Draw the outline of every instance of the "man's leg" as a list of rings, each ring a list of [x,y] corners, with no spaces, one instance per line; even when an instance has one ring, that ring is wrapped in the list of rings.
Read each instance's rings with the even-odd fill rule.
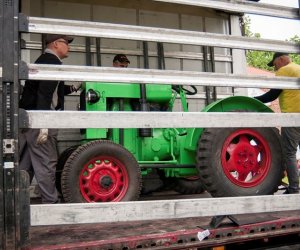
[[[281,133],[282,138],[283,150],[284,163],[287,171],[289,184],[288,191],[290,193],[298,193],[299,191],[299,176],[296,157],[297,147],[299,145],[300,137],[300,128],[288,127],[284,127],[286,128],[282,128]]]
[[[30,157],[29,150],[27,145],[25,131],[23,134],[21,131],[19,138],[19,151],[20,155],[19,166],[20,170],[24,170],[29,174],[30,178],[30,184],[32,180],[34,175],[34,174]]]
[[[36,140],[39,133],[39,129],[32,129],[30,133],[27,138],[29,151],[32,164],[37,182],[39,186],[41,193],[42,203],[58,203],[58,194],[55,185],[55,175],[57,160],[58,158],[56,145],[57,141],[57,130],[53,130],[49,129],[48,140],[44,143],[40,145],[36,144]]]

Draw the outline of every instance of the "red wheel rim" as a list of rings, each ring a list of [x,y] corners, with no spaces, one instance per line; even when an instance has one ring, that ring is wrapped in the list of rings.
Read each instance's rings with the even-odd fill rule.
[[[91,160],[85,164],[80,174],[80,191],[84,198],[88,202],[113,202],[122,200],[126,193],[128,189],[129,177],[126,169],[123,163],[113,157],[109,156],[100,156]]]
[[[240,129],[242,130],[237,130],[229,136],[225,141],[222,148],[221,157],[222,167],[225,174],[230,181],[235,184],[241,187],[248,188],[256,186],[263,182],[269,171],[271,163],[271,154],[270,149],[266,140],[257,132],[253,130],[249,129]]]

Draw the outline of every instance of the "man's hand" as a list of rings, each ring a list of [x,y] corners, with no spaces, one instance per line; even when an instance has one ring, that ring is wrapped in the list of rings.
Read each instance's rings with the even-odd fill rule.
[[[47,141],[48,137],[48,129],[40,129],[40,132],[37,138],[36,142],[38,145],[43,144]]]
[[[72,82],[72,85],[70,87],[71,92],[76,92],[81,89],[82,82]]]

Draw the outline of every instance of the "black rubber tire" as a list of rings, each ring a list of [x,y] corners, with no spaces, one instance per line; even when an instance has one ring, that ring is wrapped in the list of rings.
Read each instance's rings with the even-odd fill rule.
[[[283,170],[282,165],[282,149],[278,130],[274,128],[252,128],[249,130],[252,130],[259,134],[267,143],[269,147],[271,155],[270,166],[263,180],[252,187],[245,187],[239,186],[232,182],[226,175],[223,169],[221,159],[221,151],[227,137],[239,130],[236,128],[213,129],[209,128],[204,130],[198,142],[197,157],[197,162],[196,166],[205,189],[214,197],[246,196],[255,195],[267,195],[272,194],[277,191],[280,184]]]
[[[177,192],[181,194],[200,194],[204,192],[205,190],[203,184],[202,186],[202,181],[200,178],[196,179],[180,178],[173,178],[173,182],[174,184],[173,189]]]
[[[85,144],[77,148],[68,159],[65,165],[62,175],[62,192],[65,202],[72,203],[85,203],[90,201],[86,200],[80,190],[80,175],[84,167],[91,159],[95,159],[102,156],[110,157],[120,162],[125,167],[128,178],[128,184],[124,194],[119,200],[110,200],[113,201],[129,201],[138,200],[141,191],[142,183],[141,170],[134,156],[126,149],[120,145],[110,141],[100,140],[96,140]]]
[[[61,178],[62,172],[64,168],[64,166],[66,162],[69,157],[79,146],[80,145],[75,145],[73,146],[68,148],[62,152],[59,156],[56,169],[56,187],[57,191],[61,194],[62,193],[61,184]]]

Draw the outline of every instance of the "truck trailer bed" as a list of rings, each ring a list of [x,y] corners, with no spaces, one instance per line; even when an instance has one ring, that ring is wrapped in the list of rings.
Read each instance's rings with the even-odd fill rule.
[[[30,245],[27,249],[100,249],[111,250],[120,249],[124,250],[129,249],[188,249],[209,248],[213,246],[222,246],[226,245],[226,249],[260,249],[259,246],[272,246],[293,245],[299,243],[300,225],[300,210],[295,211],[238,215],[229,218],[225,217],[212,225],[212,217],[207,217],[146,221],[123,222],[88,224],[49,226],[34,226],[30,228]],[[51,216],[51,210],[48,215]]]

